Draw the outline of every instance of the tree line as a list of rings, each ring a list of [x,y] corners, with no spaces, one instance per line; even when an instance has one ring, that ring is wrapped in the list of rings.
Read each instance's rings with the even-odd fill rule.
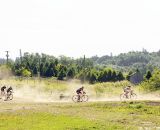
[[[60,56],[59,58],[52,56],[44,54],[37,54],[39,53],[31,54],[27,52],[21,57],[16,58],[16,60],[11,62],[10,65],[14,74],[14,75],[19,76],[31,77],[35,76],[46,77],[54,77],[58,79],[59,80],[64,80],[76,78],[74,79],[80,79],[82,82],[87,81],[91,83],[101,82],[118,81],[124,80],[125,78],[122,72],[111,68],[98,66],[95,66],[93,62],[90,58],[83,57],[78,59],[74,59],[69,57],[64,56]]]
[[[145,74],[147,70],[154,71],[152,70],[156,67],[160,68],[160,50],[156,52],[151,52],[151,53],[144,49],[141,51],[133,51],[126,53],[122,53],[116,56],[110,55],[106,55],[101,57],[95,56],[91,57],[95,65],[108,66],[112,66],[117,69],[123,71],[134,71],[138,68],[141,72],[143,74]]]
[[[70,79],[74,79],[72,78],[80,79],[83,83],[84,81],[88,81],[91,83],[101,82],[120,81],[125,79],[129,80],[130,76],[136,72],[138,67],[139,72],[140,71],[144,76],[149,69],[150,73],[154,70],[154,67],[159,67],[160,65],[160,51],[156,52],[150,53],[145,50],[141,51],[143,52],[132,52],[121,54],[117,56],[104,56],[100,57],[96,56],[89,58],[83,57],[76,59],[69,57],[63,56],[56,57],[44,54],[34,53],[31,54],[27,52],[25,53],[20,57],[16,58],[16,60],[15,61],[9,60],[9,65],[11,66],[13,73],[17,76],[34,77],[32,76],[49,77],[54,77],[58,79],[59,80]],[[4,64],[5,60],[4,59],[0,59],[0,64]]]

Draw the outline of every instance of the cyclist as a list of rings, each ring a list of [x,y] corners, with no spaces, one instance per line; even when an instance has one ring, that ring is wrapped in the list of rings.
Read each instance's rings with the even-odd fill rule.
[[[6,86],[5,85],[1,87],[1,96],[4,96],[5,94]],[[1,98],[1,97],[0,96],[0,98]]]
[[[80,97],[84,94],[85,94],[83,85],[82,87],[76,90],[76,92],[78,95],[78,101],[80,101]]]
[[[7,92],[5,100],[6,101],[9,96],[10,96],[13,91],[13,88],[11,86],[7,89],[6,93]]]
[[[13,89],[11,86],[7,89],[7,95],[12,93]]]
[[[131,86],[128,86],[123,89],[125,94],[126,98],[129,98],[128,94],[130,93],[131,95],[133,90],[132,91]]]

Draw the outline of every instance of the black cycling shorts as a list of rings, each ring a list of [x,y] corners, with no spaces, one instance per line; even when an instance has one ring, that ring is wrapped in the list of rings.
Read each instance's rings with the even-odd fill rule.
[[[79,94],[83,94],[81,92],[78,91],[75,93]]]

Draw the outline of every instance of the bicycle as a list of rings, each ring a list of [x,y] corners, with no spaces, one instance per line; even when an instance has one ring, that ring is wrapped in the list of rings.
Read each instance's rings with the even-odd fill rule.
[[[123,100],[131,99],[132,100],[136,100],[137,98],[137,97],[136,93],[132,92],[128,93],[128,97],[126,94],[127,93],[124,93],[120,94],[120,100],[124,101]]]
[[[0,93],[0,99],[3,99],[5,96],[5,92],[4,91]]]
[[[5,101],[10,100],[14,99],[13,98],[13,91],[11,91],[6,94],[6,98]]]
[[[72,98],[73,101],[76,102],[87,102],[89,98],[88,95],[87,96],[84,92],[82,95],[80,95],[76,94],[78,95],[73,95]],[[78,97],[80,96],[80,100],[78,100]]]

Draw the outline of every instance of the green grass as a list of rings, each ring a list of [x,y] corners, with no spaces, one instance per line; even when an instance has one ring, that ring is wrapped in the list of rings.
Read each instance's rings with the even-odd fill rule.
[[[132,130],[138,130],[142,127],[146,127],[151,129],[155,129],[155,127],[160,127],[160,102],[151,102],[147,101],[135,102],[106,102],[72,103],[30,103],[16,102],[16,98],[15,101],[5,102],[0,102],[0,130]],[[54,91],[65,92],[69,90],[74,92],[76,89],[76,87],[80,87],[82,84],[73,81],[69,82],[65,81],[58,81],[52,78],[48,79],[42,79],[40,80],[32,78],[30,79],[20,79],[15,77],[13,78],[0,80],[0,85],[10,85],[17,88],[28,86],[32,88],[40,88],[45,91]],[[88,83],[84,84],[85,88],[90,95],[89,96],[97,97],[114,96],[119,96],[120,93],[122,93],[122,88],[130,83],[126,81],[110,83],[99,83],[91,85],[87,84]],[[136,91],[140,90],[137,86]]]
[[[31,103],[0,103],[0,130],[128,130],[132,129],[133,130],[137,130],[141,127],[145,127],[146,126],[151,128],[160,126],[160,102],[149,102],[117,102],[85,103],[35,103],[37,104]],[[152,125],[145,124],[146,122]]]
[[[20,130],[18,129],[27,130],[64,130],[79,129],[99,129],[104,127],[100,125],[85,119],[72,117],[68,116],[60,115],[56,115],[49,113],[40,112],[28,111],[23,111],[25,112],[20,112],[5,114],[0,114],[0,120],[1,122],[0,129],[7,130]]]

